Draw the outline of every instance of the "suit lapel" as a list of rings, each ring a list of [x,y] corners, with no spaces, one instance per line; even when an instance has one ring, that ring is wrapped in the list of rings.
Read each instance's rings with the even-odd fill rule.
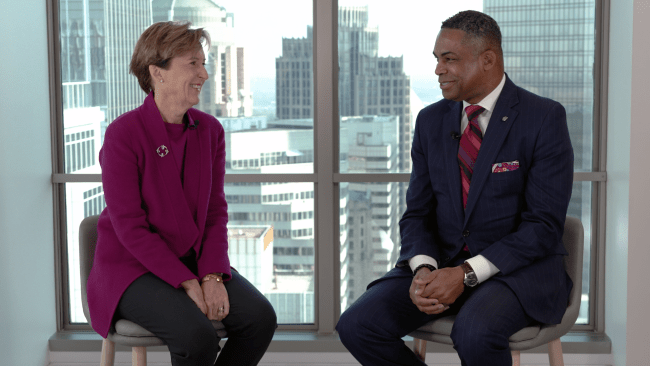
[[[449,133],[454,132],[460,135],[462,131],[458,132],[460,128],[460,119],[462,108],[462,102],[450,102],[449,107],[449,111],[443,118],[443,128],[442,133],[444,137],[442,138],[445,157],[444,160],[447,164],[446,168],[449,187],[453,207],[459,221],[463,221],[465,214],[462,207],[462,190],[460,176],[460,169],[458,159],[459,139],[455,139],[451,137],[447,137]]]
[[[153,93],[150,93],[141,107],[142,119],[150,145],[151,155],[159,169],[160,175],[159,189],[166,193],[166,197],[173,209],[168,214],[174,216],[180,238],[183,246],[177,248],[182,256],[194,243],[199,234],[181,183],[179,171],[173,156],[166,150],[170,149],[170,141],[163,121],[153,99]],[[184,180],[186,185],[193,180],[192,175],[188,180],[187,165]],[[187,146],[191,145],[192,139],[188,136]],[[186,151],[186,160],[190,152]]]
[[[496,163],[495,159],[502,146],[509,131],[518,114],[512,107],[518,103],[518,98],[516,92],[516,87],[508,77],[506,81],[490,119],[486,133],[483,139],[477,160],[473,172],[465,213],[465,218],[464,225],[466,225],[480,195],[486,180],[491,173],[491,168],[492,164]]]

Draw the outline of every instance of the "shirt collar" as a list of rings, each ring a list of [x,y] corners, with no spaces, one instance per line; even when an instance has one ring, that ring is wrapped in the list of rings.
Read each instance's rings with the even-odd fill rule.
[[[500,82],[496,88],[482,100],[476,104],[484,108],[491,113],[495,106],[499,96],[505,84],[506,78],[505,72]],[[463,100],[463,110],[471,104]]]

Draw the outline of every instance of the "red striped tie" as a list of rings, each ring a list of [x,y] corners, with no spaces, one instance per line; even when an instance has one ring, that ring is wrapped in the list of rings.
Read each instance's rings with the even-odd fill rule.
[[[470,105],[465,108],[465,111],[468,116],[468,124],[460,140],[460,145],[458,155],[458,159],[460,168],[463,198],[463,207],[466,208],[469,189],[475,163],[481,146],[483,135],[478,124],[478,117],[485,109],[478,105]]]

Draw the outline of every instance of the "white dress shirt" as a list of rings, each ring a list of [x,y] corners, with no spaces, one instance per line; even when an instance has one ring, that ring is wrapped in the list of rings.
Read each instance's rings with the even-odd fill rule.
[[[486,109],[478,116],[478,123],[483,135],[485,135],[489,122],[491,116],[499,96],[505,84],[506,78],[505,73],[501,81],[497,87],[481,101],[476,104]],[[480,254],[466,260],[474,270],[478,279],[479,283],[481,283],[498,273],[499,269],[491,262]],[[432,257],[425,255],[417,255],[409,259],[409,265],[412,270],[423,264],[430,264],[438,268],[437,261]],[[463,100],[463,110],[460,127],[461,126],[460,134],[462,134],[469,123],[467,114],[464,112],[466,107],[471,104]]]

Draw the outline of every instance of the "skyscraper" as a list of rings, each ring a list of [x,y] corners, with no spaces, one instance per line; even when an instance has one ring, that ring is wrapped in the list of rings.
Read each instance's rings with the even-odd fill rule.
[[[312,84],[313,78],[313,30],[311,26],[307,26],[307,38],[282,38],[282,56],[276,59],[276,115],[278,119],[290,119],[313,118],[313,88]]]
[[[505,68],[508,75],[517,85],[537,94],[559,101],[566,109],[568,126],[573,146],[576,171],[591,171],[592,159],[594,80],[594,61],[595,31],[593,27],[595,14],[595,0],[586,1],[570,0],[559,3],[549,4],[545,1],[537,0],[515,5],[505,0],[484,0],[484,10],[497,21],[501,29]],[[570,215],[582,218],[584,222],[589,222],[584,216],[582,202],[590,202],[591,191],[576,183],[573,190],[569,211]]]
[[[399,183],[395,182],[351,182],[343,186],[341,195],[346,199],[345,206],[340,205],[346,215],[347,233],[341,237],[341,308],[345,309],[364,292],[368,283],[386,273],[394,263],[398,248],[399,238],[398,221]],[[347,158],[345,162],[350,172],[394,173],[398,171],[400,157],[397,138],[400,125],[398,116],[366,116],[362,117],[343,117],[341,121],[341,147],[343,155]]]
[[[96,174],[101,172],[97,158],[106,124],[122,113],[140,104],[144,97],[135,79],[128,74],[128,66],[135,41],[129,45],[129,40],[137,39],[143,29],[137,29],[138,25],[151,21],[146,0],[130,2],[128,6],[107,0],[61,0],[59,4],[61,24],[61,65],[63,108],[64,173]],[[101,183],[65,184],[67,216],[69,282],[73,300],[70,304],[72,322],[83,322],[84,318],[81,308],[79,278],[78,223],[85,217],[101,213],[105,205]],[[130,28],[120,29],[123,33],[121,38],[115,35],[116,23],[124,20],[128,11],[139,10],[138,16],[128,16]],[[112,28],[112,33],[107,34],[107,26]]]
[[[206,56],[206,67],[209,77],[203,86],[200,101],[196,108],[217,117],[225,117],[252,116],[253,97],[250,88],[249,76],[246,71],[246,54],[244,48],[235,45],[234,13],[228,13],[224,7],[220,6],[213,0],[152,0],[154,22],[171,20],[192,22],[192,28],[203,28],[209,33],[211,40],[211,47]]]
[[[552,3],[542,0],[533,0],[515,4],[507,0],[484,0],[484,11],[497,21],[501,29],[505,68],[508,75],[517,85],[538,94],[560,102],[566,109],[568,126],[574,152],[574,166],[576,171],[592,171],[594,109],[595,94],[599,91],[594,90],[595,18],[595,0],[570,0]],[[573,186],[572,195],[567,214],[581,219],[585,228],[585,240],[588,244],[591,239],[591,200],[592,190],[590,182],[576,182]],[[582,289],[584,294],[589,292],[590,246],[585,245],[585,258]],[[581,308],[580,319],[588,319],[589,303],[585,295]]]
[[[497,21],[501,29],[505,68],[508,75],[516,84],[532,92],[560,102],[567,110],[567,119],[574,148],[576,169],[590,171],[592,162],[591,141],[592,137],[594,89],[594,61],[595,31],[593,26],[595,14],[595,0],[570,0],[550,4],[546,1],[539,0],[513,5],[512,1],[502,0],[484,0],[484,10]]]
[[[136,78],[129,74],[131,57],[136,43],[142,33],[152,22],[151,0],[134,0],[127,2],[116,0],[104,0],[104,30],[105,36],[107,103],[106,121],[110,123],[122,114],[139,106],[146,96],[140,87]]]
[[[401,156],[399,170],[403,172],[410,172],[411,119],[410,100],[410,78],[403,72],[403,57],[378,57],[378,30],[368,26],[368,7],[339,7],[338,45],[339,53],[339,112],[341,117],[371,115],[397,115],[400,121],[399,152]],[[313,77],[313,39],[312,28],[308,26],[306,38],[283,38],[282,55],[276,59],[276,103],[277,117],[281,119],[312,118],[314,105],[312,81]]]

